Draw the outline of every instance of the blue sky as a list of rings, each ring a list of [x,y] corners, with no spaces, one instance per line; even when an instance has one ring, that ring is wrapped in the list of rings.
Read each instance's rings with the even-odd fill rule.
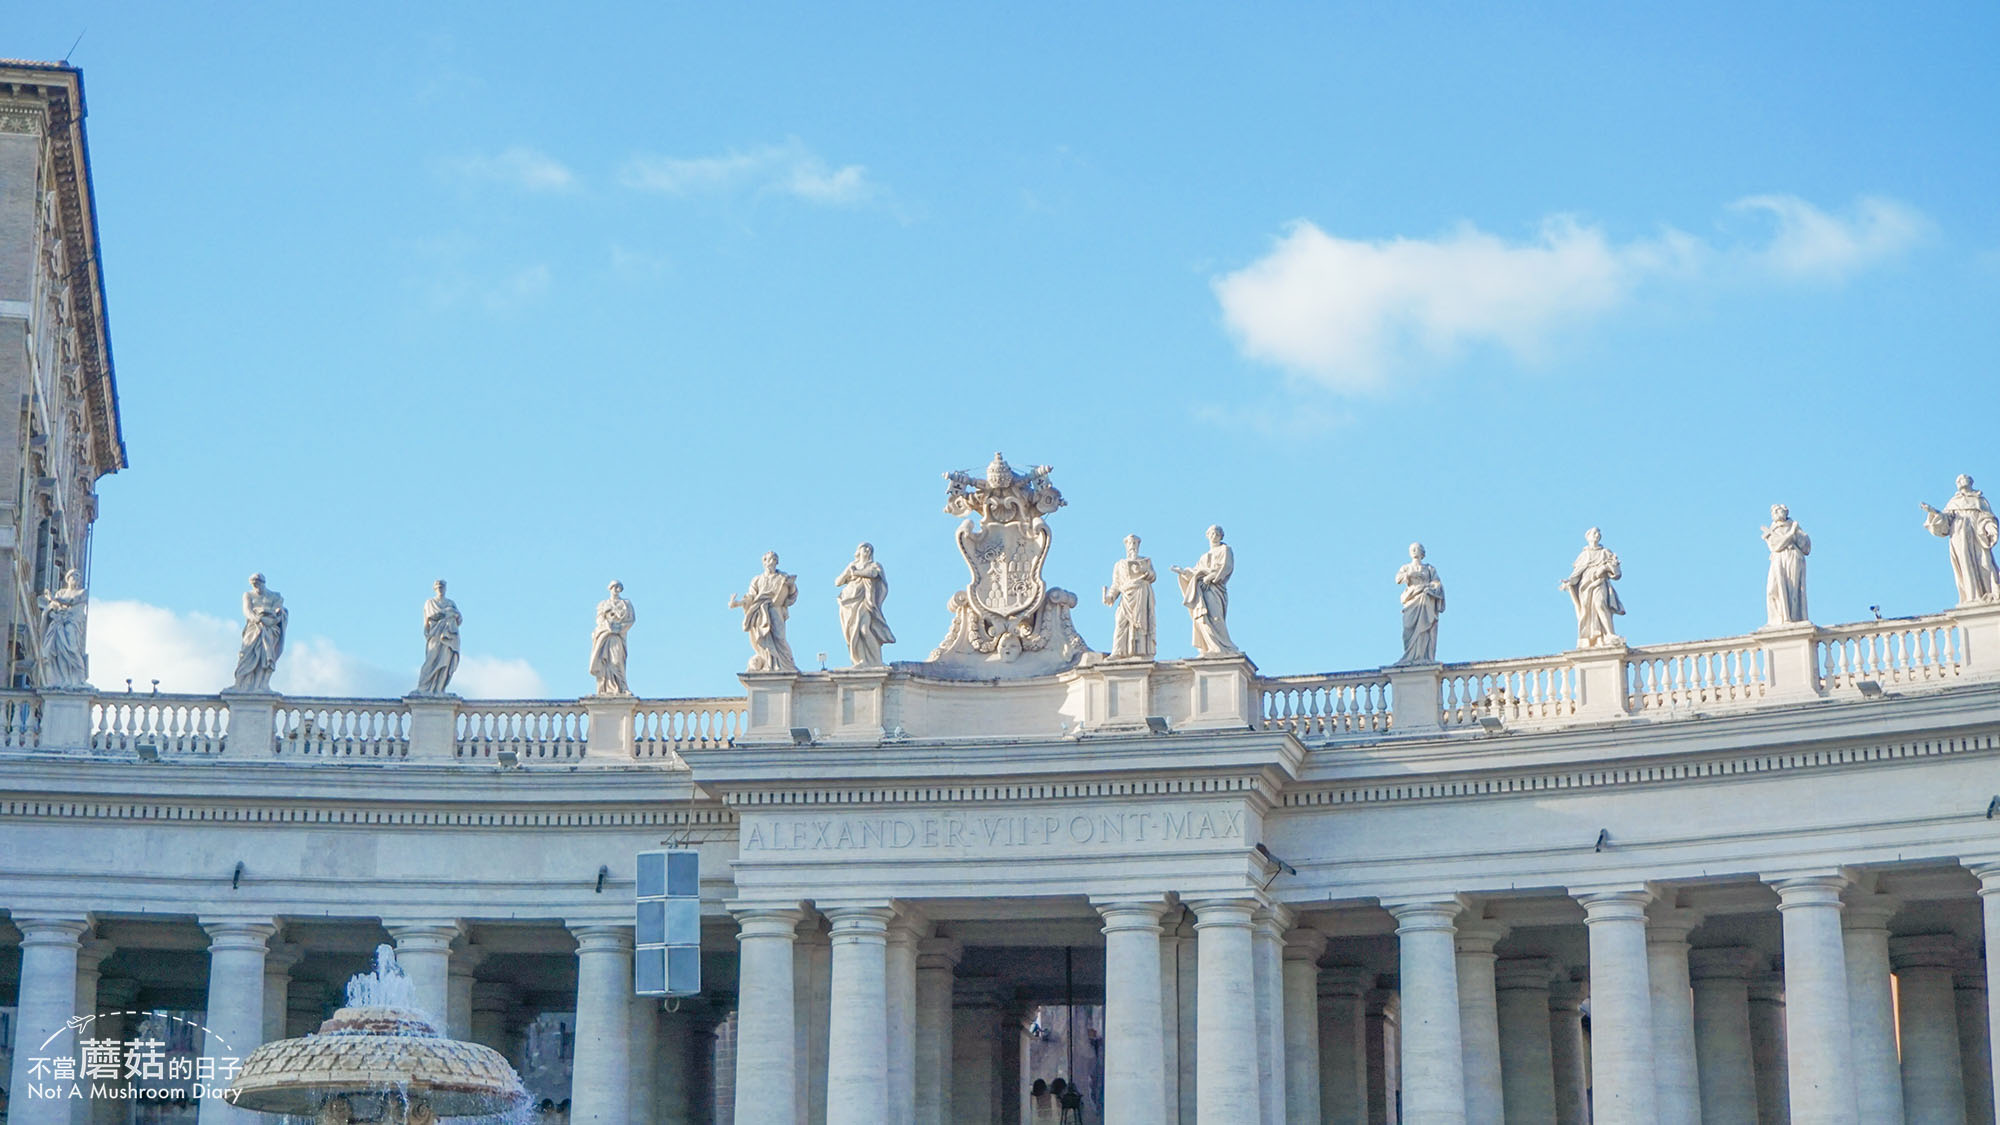
[[[1559,579],[1594,523],[1624,560],[1625,634],[1637,644],[1744,632],[1761,623],[1766,508],[1783,500],[1813,536],[1811,607],[1821,623],[1944,609],[1954,594],[1943,543],[1923,533],[1917,501],[1944,502],[1959,471],[1999,488],[2000,175],[1995,5],[1076,5],[183,5],[11,2],[0,20],[0,54],[56,58],[78,34],[130,469],[102,483],[94,578],[94,679],[212,691],[225,678],[243,576],[261,569],[292,607],[294,689],[403,691],[420,660],[419,605],[441,575],[466,615],[467,692],[583,693],[591,610],[615,576],[638,607],[631,681],[646,696],[728,693],[748,652],[727,601],[775,547],[804,590],[791,630],[800,657],[840,649],[831,580],[864,537],[891,573],[892,659],[921,659],[946,629],[945,599],[964,581],[937,475],[1005,452],[1017,464],[1050,463],[1070,505],[1055,520],[1049,579],[1084,595],[1081,631],[1107,646],[1110,614],[1093,599],[1130,530],[1161,566],[1192,562],[1212,521],[1238,548],[1231,630],[1267,673],[1375,666],[1400,652],[1392,573],[1420,538],[1449,590],[1439,655],[1457,661],[1556,651],[1575,638]],[[1190,652],[1180,611],[1163,598],[1162,655]]]

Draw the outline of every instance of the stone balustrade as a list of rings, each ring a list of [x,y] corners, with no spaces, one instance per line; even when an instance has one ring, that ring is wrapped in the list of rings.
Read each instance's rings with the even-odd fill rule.
[[[1263,677],[1243,658],[1151,662],[1100,661],[1057,676],[1007,685],[926,681],[892,669],[745,675],[752,696],[647,700],[599,695],[577,700],[343,699],[228,693],[213,696],[65,691],[0,693],[0,752],[48,750],[164,759],[269,758],[282,762],[389,762],[682,766],[681,751],[797,741],[870,743],[989,734],[994,730],[1084,736],[1138,732],[1157,716],[1175,729],[1250,728],[1291,733],[1309,745],[1627,721],[1664,721],[1804,702],[1932,690],[1968,681],[2000,679],[2000,607],[1979,606],[1936,615],[1831,626],[1790,625],[1722,639],[1637,647],[1611,646],[1522,659],[1418,665],[1316,675]]]

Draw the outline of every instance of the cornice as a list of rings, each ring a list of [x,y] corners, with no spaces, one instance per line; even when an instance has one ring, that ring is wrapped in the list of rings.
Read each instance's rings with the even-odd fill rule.
[[[1196,797],[1256,795],[1273,802],[1279,790],[1261,771],[1231,774],[1118,780],[1114,779],[1022,783],[901,786],[880,788],[844,786],[836,782],[796,783],[792,787],[735,789],[727,786],[716,787],[723,804],[740,809],[765,806],[842,805],[973,804],[996,802],[1125,799],[1135,797]]]

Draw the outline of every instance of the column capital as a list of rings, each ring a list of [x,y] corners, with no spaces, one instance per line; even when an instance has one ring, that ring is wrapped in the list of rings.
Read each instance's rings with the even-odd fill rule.
[[[1647,910],[1647,940],[1649,944],[1686,944],[1693,929],[1700,925],[1704,918],[1701,912],[1686,908],[1675,907],[1657,902]]]
[[[82,937],[79,942],[79,949],[77,957],[78,973],[94,973],[99,971],[103,961],[116,951],[115,945],[109,941],[93,937]]]
[[[1385,1016],[1393,1009],[1400,1008],[1398,990],[1387,988],[1371,988],[1364,995],[1365,1016],[1376,1018]]]
[[[930,919],[915,907],[902,903],[895,903],[894,912],[887,929],[887,941],[896,944],[913,944],[932,935],[935,926]]]
[[[1497,942],[1504,938],[1511,928],[1506,923],[1484,918],[1474,918],[1458,923],[1455,929],[1455,951],[1460,954],[1491,955]]]
[[[1321,968],[1319,979],[1319,995],[1325,996],[1361,999],[1375,986],[1378,975],[1364,966],[1344,965],[1334,965]]]
[[[1383,906],[1397,921],[1396,934],[1401,934],[1423,931],[1455,932],[1455,924],[1458,916],[1463,910],[1463,903],[1455,898],[1406,901],[1384,901]]]
[[[1107,935],[1115,931],[1149,930],[1155,933],[1164,933],[1162,919],[1169,906],[1163,897],[1156,899],[1125,899],[1101,901],[1093,900],[1092,904],[1104,921],[1101,931]]]
[[[274,941],[269,944],[265,962],[266,975],[282,975],[289,976],[290,970],[303,959],[305,950],[299,943],[288,941]]]
[[[2000,894],[2000,858],[1983,858],[1968,860],[1965,864],[1974,876],[1980,880],[1981,886],[1978,894],[1985,895]]]
[[[1886,931],[1889,921],[1900,908],[1901,902],[1892,895],[1865,891],[1855,888],[1845,893],[1842,917],[1843,928],[1850,931],[1879,930]]]
[[[1261,904],[1255,898],[1219,898],[1194,900],[1188,903],[1196,915],[1195,928],[1198,932],[1205,928],[1235,928],[1252,929],[1255,912]]]
[[[278,927],[274,919],[258,918],[201,918],[200,924],[210,937],[209,952],[237,950],[268,954],[268,940],[277,933]]]
[[[1253,926],[1257,934],[1282,941],[1286,931],[1290,929],[1296,917],[1296,911],[1280,903],[1261,903],[1253,918]]]
[[[1316,964],[1327,948],[1328,938],[1322,931],[1308,926],[1295,926],[1285,936],[1282,960],[1290,962],[1301,961]]]
[[[1839,873],[1784,876],[1765,880],[1780,896],[1779,910],[1820,907],[1838,910],[1842,905],[1842,895],[1853,883],[1846,875]]]
[[[1521,957],[1500,959],[1495,964],[1495,991],[1530,991],[1549,992],[1555,969],[1554,961],[1546,957]]]
[[[1586,911],[1586,925],[1624,921],[1646,921],[1646,907],[1654,900],[1653,890],[1643,887],[1626,887],[1579,890],[1572,887],[1572,895]]]
[[[1747,982],[1763,965],[1762,955],[1752,948],[1740,946],[1695,948],[1689,954],[1690,980],[1738,980]]]
[[[1889,944],[1891,962],[1899,973],[1909,969],[1932,968],[1956,971],[1962,963],[1963,949],[1957,938],[1950,934],[1925,934],[1891,937]]]
[[[830,923],[830,939],[835,945],[846,941],[885,941],[891,920],[895,917],[894,909],[885,904],[877,906],[821,906]]]
[[[568,927],[578,944],[578,953],[618,953],[631,951],[634,945],[634,927],[629,925],[587,923],[583,924],[572,924]]]
[[[465,977],[474,977],[478,967],[487,958],[487,951],[485,947],[470,941],[466,941],[451,951],[448,969],[448,976]]]
[[[731,908],[739,926],[738,942],[751,939],[776,938],[790,941],[796,939],[798,926],[803,915],[798,909],[769,908]]]
[[[61,946],[79,949],[81,936],[93,929],[93,920],[87,915],[59,916],[17,916],[11,917],[11,922],[22,934],[21,946]]]
[[[1583,999],[1585,991],[1583,982],[1572,978],[1563,967],[1559,966],[1549,982],[1550,1003],[1552,1010],[1577,1010]]]
[[[918,942],[916,963],[918,970],[949,971],[954,969],[963,956],[963,945],[955,939],[944,937],[929,937]]]
[[[1748,993],[1750,1001],[1782,1004],[1786,1001],[1785,980],[1782,971],[1766,969],[1761,971],[1752,973],[1749,979]]]
[[[448,953],[452,944],[462,932],[463,926],[457,921],[383,919],[382,924],[393,940],[398,950]]]

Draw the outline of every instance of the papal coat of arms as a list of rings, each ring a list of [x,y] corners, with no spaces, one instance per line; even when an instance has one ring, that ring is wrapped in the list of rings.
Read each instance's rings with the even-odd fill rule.
[[[1046,518],[1066,503],[1050,478],[1049,465],[1017,473],[997,451],[982,477],[960,471],[947,473],[945,513],[962,518],[955,537],[970,572],[970,583],[951,597],[952,629],[932,655],[926,671],[951,677],[1012,677],[1047,674],[1070,667],[1089,650],[1074,628],[1068,612],[1078,603],[1075,594],[1045,585],[1041,572],[1052,539]]]

